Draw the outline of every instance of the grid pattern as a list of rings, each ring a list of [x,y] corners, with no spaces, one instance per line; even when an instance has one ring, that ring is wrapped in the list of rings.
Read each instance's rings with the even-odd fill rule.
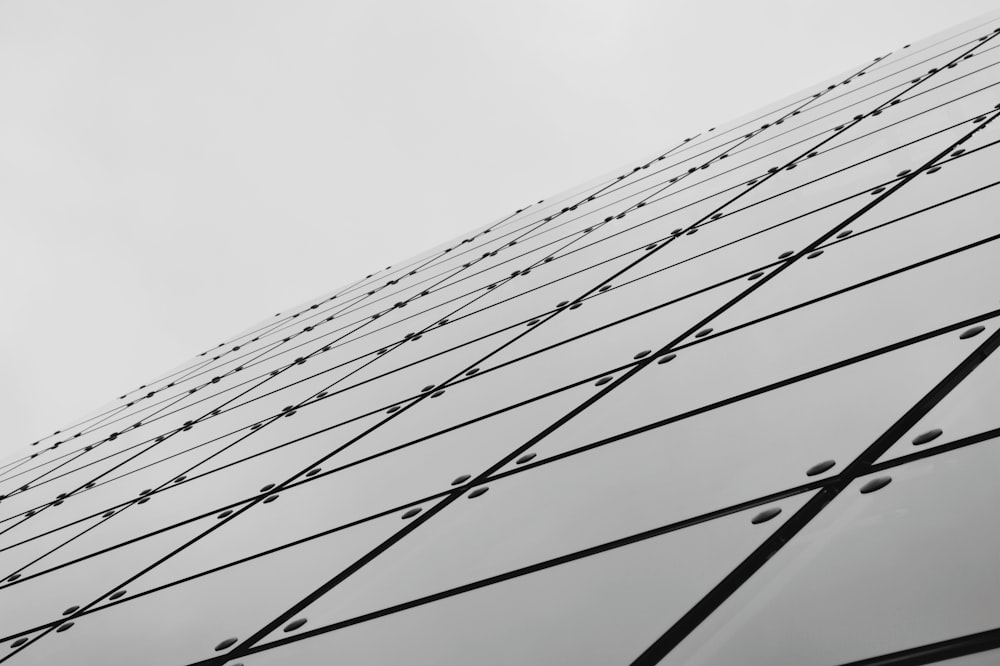
[[[530,206],[448,244],[271,318],[28,448],[0,467],[0,660],[16,664],[276,665],[281,664],[990,664],[1000,643],[1000,577],[994,521],[1000,463],[1000,292],[999,151],[1000,15],[976,20],[875,59],[827,83],[731,124],[696,135],[615,174]]]

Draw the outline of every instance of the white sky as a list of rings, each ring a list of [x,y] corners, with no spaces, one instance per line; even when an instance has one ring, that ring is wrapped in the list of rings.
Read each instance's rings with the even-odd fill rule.
[[[33,441],[265,317],[670,144],[944,28],[997,8],[996,3],[976,0],[687,0],[324,1],[292,0],[6,0],[0,3],[0,331],[0,452]]]

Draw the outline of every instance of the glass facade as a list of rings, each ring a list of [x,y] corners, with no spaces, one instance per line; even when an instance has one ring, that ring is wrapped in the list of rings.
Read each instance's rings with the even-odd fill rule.
[[[490,225],[262,322],[10,457],[0,467],[0,662],[12,664],[211,665],[703,664],[708,665],[991,664],[1000,659],[1000,540],[992,520],[1000,495],[1000,169],[1000,14],[972,21],[882,56],[738,121],[697,134],[615,173],[524,208]]]

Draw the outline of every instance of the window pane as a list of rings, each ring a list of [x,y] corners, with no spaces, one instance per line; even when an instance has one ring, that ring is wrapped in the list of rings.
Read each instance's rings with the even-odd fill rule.
[[[1000,466],[1000,440],[995,440],[910,463],[875,475],[892,477],[890,485],[865,495],[858,491],[871,477],[857,478],[661,663],[695,665],[794,663],[804,666],[840,664],[1000,627],[1000,580],[995,563],[1000,534],[982,526],[993,524],[996,504],[1000,497],[996,471]]]
[[[750,524],[750,512],[743,512],[460,594],[245,658],[247,666],[313,662],[320,654],[324,660],[376,665],[404,663],[414,666],[444,666],[470,663],[470,659],[484,666],[518,664],[628,664],[644,648],[779,525],[781,519],[758,525]],[[300,614],[309,621],[305,628],[322,626],[330,616],[337,588]],[[782,500],[783,516],[792,514],[809,497],[797,496]],[[409,558],[431,557],[431,553],[410,549]],[[288,636],[279,629],[266,640]],[[396,546],[406,550],[404,541]]]

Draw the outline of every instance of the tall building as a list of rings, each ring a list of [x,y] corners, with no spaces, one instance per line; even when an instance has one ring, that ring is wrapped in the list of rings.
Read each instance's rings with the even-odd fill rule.
[[[19,453],[0,469],[0,662],[18,665],[521,665],[526,664],[809,665],[946,663],[950,666],[1000,664],[1000,353],[1000,107],[1000,17],[971,22],[874,58],[841,76],[731,124],[694,135],[613,175],[532,205],[456,240],[264,321]]]

